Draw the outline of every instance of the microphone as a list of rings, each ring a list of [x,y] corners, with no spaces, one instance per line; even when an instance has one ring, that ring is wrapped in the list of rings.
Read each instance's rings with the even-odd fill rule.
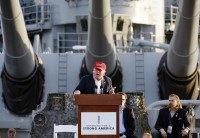
[[[98,88],[96,84],[95,86],[95,92],[97,95],[97,88]]]
[[[100,89],[100,93],[103,94],[103,86],[101,84]]]

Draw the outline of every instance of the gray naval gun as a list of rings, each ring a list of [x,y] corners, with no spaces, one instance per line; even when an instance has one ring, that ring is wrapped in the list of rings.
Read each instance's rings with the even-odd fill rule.
[[[35,109],[39,105],[41,101],[43,96],[44,78],[44,70],[41,59],[33,52],[33,49],[28,37],[21,8],[20,9],[20,4],[18,0],[15,1],[11,0],[0,0],[1,9],[2,25],[4,45],[3,49],[4,51],[4,65],[1,76],[2,78],[2,85],[3,91],[2,96],[5,104],[8,110],[13,113],[17,115],[26,115],[31,113],[33,109]]]
[[[45,137],[52,137],[54,123],[66,124],[70,123],[75,124],[75,107],[73,104],[73,97],[68,95],[68,99],[71,99],[72,103],[66,101],[66,95],[57,93],[53,98],[49,96],[46,102],[46,106],[43,111],[38,111],[36,107],[40,104],[42,98],[44,85],[44,70],[42,67],[41,60],[34,53],[26,32],[24,21],[19,2],[18,0],[1,0],[2,21],[5,61],[2,73],[2,81],[3,91],[2,95],[6,110],[10,112],[15,119],[26,120],[30,114],[33,116],[31,133],[27,124],[23,126],[26,132],[21,137]],[[197,99],[198,95],[199,80],[198,65],[198,45],[197,40],[198,36],[199,14],[199,0],[182,0],[176,28],[171,44],[171,47],[165,55],[161,59],[158,71],[159,86],[161,99],[166,99],[171,92],[176,92],[181,98],[190,99]],[[108,66],[107,75],[111,77],[113,81],[113,85],[117,87],[117,91],[123,90],[122,83],[122,73],[120,63],[117,56],[116,50],[113,43],[110,5],[109,0],[90,0],[89,29],[88,46],[81,65],[80,77],[92,72],[92,64],[97,60],[105,61]],[[35,109],[36,115],[31,112]],[[64,105],[69,105],[67,110]],[[44,93],[44,95],[48,95],[48,93]],[[28,123],[24,121],[23,123]]]
[[[111,13],[110,2],[106,0],[103,0],[99,1],[89,1],[89,18],[88,45],[86,48],[86,53],[82,63],[80,74],[79,76],[80,78],[91,73],[92,73],[92,67],[95,61],[102,61],[106,63],[107,67],[106,73],[112,80],[113,86],[116,87],[116,91],[122,91],[122,71],[120,63],[117,56],[116,49],[116,48],[113,41],[112,24],[111,19]]]
[[[190,0],[192,1],[184,0],[179,1],[179,11],[176,20],[176,27],[171,41],[169,50],[164,54],[160,61],[158,69],[159,92],[161,99],[167,99],[171,93],[175,93],[180,96],[181,99],[194,99],[194,100],[199,98],[199,88],[200,82],[198,58],[199,53],[198,38],[199,24],[200,4],[200,0]]]
[[[47,93],[43,93],[44,89],[44,70],[41,59],[34,53],[32,46],[28,37],[25,24],[24,19],[20,5],[19,0],[0,0],[1,9],[2,25],[4,45],[4,66],[2,72],[2,97],[5,108],[11,115],[11,118],[19,119],[18,123],[22,122],[23,124],[15,124],[14,126],[17,130],[18,136],[23,137],[47,137],[52,137],[53,133],[53,123],[75,123],[74,118],[76,117],[74,105],[71,105],[73,110],[62,108],[66,103],[66,95],[57,93],[52,97],[50,95],[47,99],[46,105],[43,111],[38,111],[40,104],[46,97]],[[121,91],[122,85],[121,86],[122,77],[119,63],[113,41],[110,3],[105,0],[99,1],[90,1],[91,12],[90,13],[90,31],[88,41],[87,53],[83,61],[80,76],[81,76],[91,73],[92,64],[96,61],[104,61],[108,65],[107,74],[117,81],[114,83],[118,90]],[[1,124],[5,129],[13,126],[5,123],[6,121],[2,122],[5,124]],[[30,133],[30,123],[29,119],[32,119],[32,127]],[[63,118],[69,115],[74,116],[70,119]],[[65,135],[65,134],[60,137],[70,137],[70,135]],[[74,101],[72,97],[68,97],[68,101],[71,98],[72,102]],[[2,120],[7,120],[5,115]],[[3,132],[4,137],[6,132]],[[116,75],[118,79],[115,79]]]

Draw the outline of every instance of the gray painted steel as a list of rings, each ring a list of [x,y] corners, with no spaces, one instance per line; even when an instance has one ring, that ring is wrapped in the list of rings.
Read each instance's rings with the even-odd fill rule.
[[[18,14],[21,9],[13,8],[13,11],[8,12],[10,8],[1,4],[8,4],[12,3],[10,7],[19,5],[18,0],[0,0],[3,14],[3,28],[8,28],[3,30],[6,55],[5,53],[6,68],[11,76],[19,78],[27,77],[34,69],[34,62],[32,48],[30,49],[30,43],[28,39],[23,20],[22,14]],[[90,28],[91,33],[89,39],[87,50],[86,61],[87,68],[91,71],[91,67],[94,60],[99,59],[105,60],[105,57],[110,60],[106,63],[109,65],[108,74],[115,68],[115,64],[110,63],[115,63],[116,59],[115,48],[113,47],[112,36],[111,22],[109,10],[110,10],[110,5],[104,5],[105,0],[93,0],[93,5],[101,5],[105,9],[92,9],[92,14],[95,18],[91,19],[90,26],[95,28]],[[28,137],[34,115],[45,107],[47,99],[47,94],[58,91],[58,86],[59,54],[41,54],[46,71],[45,93],[43,102],[39,108],[34,111],[31,115],[24,117],[20,117],[10,114],[8,110],[4,106],[2,100],[0,100],[0,128],[7,128],[14,127],[18,129],[24,130],[24,137]],[[186,52],[182,46],[188,49],[187,42],[193,46],[192,42],[196,42],[195,35],[196,31],[191,28],[184,30],[184,25],[189,24],[192,28],[197,22],[197,20],[190,22],[193,18],[185,22],[185,18],[178,17],[184,22],[178,21],[182,23],[182,26],[175,31],[182,30],[176,34],[176,38],[174,35],[172,46],[176,53],[170,51],[168,57],[170,58],[168,61],[170,70],[173,74],[178,76],[183,74],[186,76],[194,72],[198,58],[198,53],[194,46],[189,48],[189,52]],[[144,79],[145,85],[144,94],[147,105],[155,101],[159,100],[158,93],[156,71],[162,53],[144,53]],[[136,70],[135,59],[135,53],[118,54],[123,70],[123,91],[132,91],[136,90],[136,85],[135,87],[136,79],[135,75]],[[66,61],[67,65],[67,92],[71,94],[79,80],[78,77],[79,69],[81,65],[81,61],[84,55],[79,53],[77,54],[72,54],[68,53]],[[188,68],[182,71],[182,67],[188,64],[189,61],[194,64]],[[190,17],[194,16],[199,12],[192,14],[183,12],[183,16]],[[178,62],[178,68],[174,68],[173,66],[177,66],[177,62],[171,56],[178,60],[181,56],[185,57]],[[0,58],[0,69],[3,64],[3,59]],[[179,52],[177,56],[176,46],[181,50]],[[0,82],[0,96],[2,92],[2,87]],[[93,33],[99,35],[99,37],[94,37]],[[191,0],[191,4],[193,5],[195,1]],[[181,38],[180,40],[176,40],[177,36]],[[15,33],[10,33],[13,28]],[[104,24],[110,24],[106,28]],[[7,20],[12,18],[17,17],[13,20]],[[193,8],[187,7],[189,11]],[[186,42],[186,38],[191,41]],[[179,75],[179,71],[184,72]],[[157,117],[155,113],[152,117]],[[186,57],[189,60],[184,61]],[[91,51],[96,49],[99,51]],[[1,58],[4,55],[0,54]],[[191,39],[189,35],[193,36]],[[91,22],[97,22],[94,24]],[[11,51],[17,51],[14,53]],[[18,59],[22,59],[19,62]],[[105,20],[100,20],[102,18]],[[186,6],[188,5],[182,4]],[[17,36],[19,37],[12,37]]]
[[[169,70],[174,76],[179,77],[187,77],[193,74],[197,68],[197,64],[199,52],[198,43],[198,30],[199,24],[200,0],[189,0],[191,1],[185,0],[180,0],[179,9],[179,13],[177,17],[176,23],[176,27],[171,42],[171,47],[169,51],[168,50],[167,61],[167,66]]]
[[[91,74],[92,70],[92,66],[93,64],[96,60],[100,60],[103,61],[107,63],[107,75],[112,74],[116,66],[116,53],[113,41],[112,27],[111,16],[110,2],[107,1],[109,0],[90,0],[89,3],[89,28],[88,35],[89,33],[88,40],[88,45],[86,51],[86,58],[85,56],[87,69]]]
[[[15,78],[25,78],[29,76],[33,71],[35,67],[34,53],[33,52],[32,46],[28,38],[27,32],[25,26],[23,14],[20,5],[19,0],[0,0],[1,11],[2,21],[3,38],[4,42],[5,64],[6,69],[9,75]]]

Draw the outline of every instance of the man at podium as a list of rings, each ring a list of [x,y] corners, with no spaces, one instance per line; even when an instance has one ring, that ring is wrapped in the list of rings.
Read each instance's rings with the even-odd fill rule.
[[[98,61],[93,65],[93,73],[89,75],[83,77],[76,88],[74,92],[74,94],[105,94],[114,93],[114,90],[112,86],[112,82],[110,78],[109,77],[105,75],[106,71],[106,64],[104,62]]]

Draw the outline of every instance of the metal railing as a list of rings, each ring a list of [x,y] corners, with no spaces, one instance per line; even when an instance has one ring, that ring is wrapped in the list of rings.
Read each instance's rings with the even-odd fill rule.
[[[178,11],[178,7],[176,6],[170,5],[169,7],[165,7],[165,23],[172,23],[170,24],[175,23]]]
[[[151,104],[147,107],[148,110],[153,109],[158,109],[162,107],[162,106],[166,106],[169,102],[168,100],[160,100],[162,101],[157,101]],[[191,105],[193,105],[200,106],[200,100],[181,100],[181,103],[186,106]]]
[[[57,49],[55,52],[63,53],[68,52],[74,52],[72,53],[81,52],[85,52],[86,47],[87,43],[88,35],[87,33],[58,33],[57,38],[57,43],[56,45]],[[132,40],[128,40],[128,37],[126,40],[123,39],[122,34],[117,33],[112,35],[122,36],[114,39],[115,46],[116,45],[117,52],[128,52],[139,51],[137,50],[142,48],[140,47],[133,47],[133,43]],[[146,35],[143,39],[151,41],[154,41],[155,39],[155,35],[150,35],[152,34],[147,35],[146,33]],[[152,47],[155,48],[159,48],[159,46],[157,47]],[[139,35],[142,36],[144,36],[144,34]],[[125,40],[126,42],[124,42]],[[151,42],[153,43],[155,42]],[[150,37],[147,37],[148,36]]]
[[[87,40],[88,34],[86,33],[58,33],[57,38],[57,48],[58,48],[57,52],[61,53],[70,52],[76,52],[73,48],[73,46],[85,46],[87,44]]]
[[[150,32],[142,32],[138,34],[136,34],[135,33],[134,38],[138,38],[144,40],[146,40],[154,42],[156,41],[156,35],[154,33]]]
[[[35,5],[22,7],[22,10],[23,12],[26,25],[35,24],[41,23],[39,24],[41,24],[51,20],[51,6],[46,4],[44,5]]]
[[[130,7],[134,6],[132,3],[132,2],[137,1],[141,1],[139,0],[111,0],[111,6],[119,6]],[[89,1],[87,0],[65,0],[68,4],[69,7],[77,7],[88,6],[89,5]]]
[[[191,126],[190,125],[191,133],[195,133],[198,126],[195,126],[195,124],[194,120],[199,118],[196,118],[195,114],[199,112],[200,100],[181,100],[182,105],[186,106],[188,108],[187,117],[189,122],[190,120]],[[149,117],[149,123],[151,127],[152,128],[153,128],[157,119],[158,114],[160,109],[165,106],[169,104],[169,101],[167,100],[160,100],[162,101],[158,101],[151,103],[148,107],[147,105],[147,109]]]

